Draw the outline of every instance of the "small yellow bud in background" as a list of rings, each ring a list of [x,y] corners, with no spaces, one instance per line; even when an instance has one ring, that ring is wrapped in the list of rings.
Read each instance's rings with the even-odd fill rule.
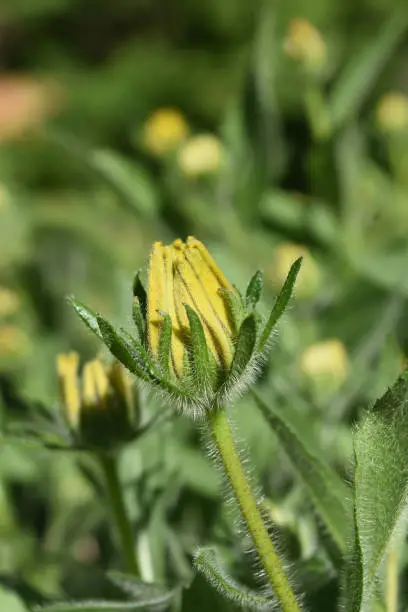
[[[399,92],[390,92],[381,98],[377,106],[376,115],[378,126],[382,131],[390,133],[395,133],[407,130],[408,128],[408,96]]]
[[[280,287],[284,283],[293,262],[300,257],[303,257],[302,267],[299,273],[294,292],[297,298],[309,298],[315,295],[320,284],[321,276],[318,264],[308,249],[304,246],[292,243],[284,243],[276,249],[271,268],[267,272],[272,281],[275,285]]]
[[[201,134],[191,138],[183,145],[178,154],[178,165],[183,174],[189,177],[195,178],[201,176],[213,174],[219,171],[225,159],[225,151],[221,142],[214,134]]]
[[[29,351],[31,347],[30,341],[25,331],[14,325],[2,325],[0,328],[0,358],[3,359],[7,358],[24,357]]]
[[[73,429],[76,429],[79,423],[81,401],[78,375],[79,361],[78,353],[72,352],[68,354],[61,354],[57,356],[57,371],[63,407],[64,407],[66,420]]]
[[[349,358],[344,344],[339,339],[329,339],[309,346],[302,354],[300,360],[300,367],[301,371],[314,386],[320,390],[332,392],[338,389],[345,381],[347,377],[349,369]]]
[[[17,293],[9,288],[0,286],[0,318],[9,316],[15,314],[19,310],[20,306],[20,299]]]
[[[303,18],[295,18],[290,21],[284,44],[284,50],[288,56],[297,61],[307,69],[313,72],[320,72],[324,67],[326,63],[327,55],[326,45],[319,31],[307,20]]]
[[[225,289],[234,291],[232,286],[225,277],[208,251],[202,243],[193,237],[189,237],[185,243],[178,239],[171,246],[164,246],[159,242],[154,244],[149,263],[148,298],[148,338],[150,350],[154,358],[158,358],[160,336],[163,320],[163,313],[169,314],[172,322],[171,365],[174,374],[180,377],[183,373],[185,351],[188,347],[189,325],[185,304],[196,311],[202,323],[207,343],[216,361],[226,369],[231,364],[233,353],[233,333],[226,303],[220,290]]]
[[[169,108],[163,108],[155,111],[148,118],[143,128],[142,135],[142,143],[145,149],[153,155],[158,157],[162,157],[176,149],[188,136],[190,129],[183,115],[177,109]]]
[[[57,369],[59,380],[62,405],[67,423],[85,444],[99,447],[105,449],[109,449],[111,445],[131,438],[133,425],[137,426],[135,410],[135,405],[131,381],[124,369],[118,362],[105,366],[98,358],[84,364],[81,376],[79,372],[79,357],[77,353],[72,352],[68,354],[60,354],[57,358]]]

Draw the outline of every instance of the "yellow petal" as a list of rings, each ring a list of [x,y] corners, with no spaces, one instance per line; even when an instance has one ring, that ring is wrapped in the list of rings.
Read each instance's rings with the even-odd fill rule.
[[[100,408],[105,408],[109,389],[109,383],[106,371],[102,363],[98,359],[85,364],[83,371],[83,397],[84,403],[87,407]]]
[[[79,357],[77,353],[73,352],[67,354],[59,354],[57,357],[57,372],[59,379],[60,391],[66,414],[67,419],[72,427],[76,428],[79,420],[80,404],[80,397],[78,377]]]
[[[233,289],[223,276],[204,247],[197,240],[193,244],[189,244],[180,252],[180,256],[175,263],[175,299],[177,312],[181,313],[186,303],[197,312],[202,322],[207,342],[215,357],[226,367],[232,362],[232,339],[230,333],[230,326],[227,315],[224,301],[217,291],[222,287]]]

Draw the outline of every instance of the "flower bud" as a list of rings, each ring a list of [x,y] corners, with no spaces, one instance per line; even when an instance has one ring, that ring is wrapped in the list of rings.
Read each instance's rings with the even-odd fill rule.
[[[277,286],[282,285],[294,260],[300,257],[303,257],[302,269],[299,275],[296,286],[295,293],[297,297],[306,299],[314,297],[320,285],[321,277],[320,271],[316,261],[308,249],[304,246],[292,243],[285,243],[277,247],[271,268],[269,273],[273,282]]]
[[[14,314],[19,310],[20,306],[20,299],[17,293],[9,288],[0,286],[0,318],[8,317]]]
[[[153,155],[157,157],[162,157],[176,149],[187,137],[189,133],[189,127],[183,116],[177,109],[169,108],[163,108],[155,111],[147,120],[143,128],[142,137],[142,142],[145,149]]]
[[[408,96],[399,92],[391,92],[384,95],[380,100],[377,107],[376,114],[377,122],[379,127],[383,132],[392,133],[397,133],[405,131],[408,129]]]
[[[222,143],[217,137],[212,134],[201,134],[191,138],[183,145],[178,154],[178,164],[180,169],[185,176],[193,178],[213,174],[219,171],[224,160],[225,154]]]
[[[329,339],[309,346],[302,354],[300,360],[300,369],[312,385],[318,392],[329,393],[336,391],[345,381],[347,377],[349,369],[349,360],[345,346],[339,339]]]
[[[99,359],[86,362],[79,377],[79,356],[73,352],[68,354],[60,354],[57,359],[57,368],[60,385],[60,391],[65,418],[70,428],[74,434],[84,446],[96,447],[101,450],[108,450],[113,446],[125,442],[133,437],[136,424],[133,417],[135,405],[131,383],[128,376],[121,365],[116,362],[106,367]]]
[[[297,61],[308,71],[316,73],[321,71],[325,66],[327,58],[327,52],[326,45],[319,31],[308,21],[302,18],[295,18],[290,22],[287,34],[284,43],[284,48],[288,56]]]
[[[140,379],[166,394],[168,400],[194,417],[202,417],[206,411],[216,408],[244,390],[254,377],[260,360],[264,359],[273,330],[288,304],[301,263],[301,258],[294,262],[268,318],[264,321],[255,310],[263,288],[263,278],[260,271],[256,272],[248,285],[244,296],[226,278],[204,245],[192,236],[184,243],[179,239],[167,246],[157,241],[153,246],[149,264],[147,292],[143,286],[138,272],[133,287],[134,295],[133,316],[137,331],[136,337],[115,328],[100,315],[73,299],[71,303],[87,326],[102,339],[112,354]],[[97,394],[95,381],[89,392],[90,397]]]

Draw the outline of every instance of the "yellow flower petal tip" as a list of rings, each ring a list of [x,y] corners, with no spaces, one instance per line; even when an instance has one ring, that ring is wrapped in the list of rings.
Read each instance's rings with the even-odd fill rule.
[[[226,368],[230,365],[233,354],[233,336],[228,309],[220,289],[235,291],[205,246],[193,236],[189,236],[185,243],[180,239],[175,240],[170,246],[164,246],[159,242],[154,243],[150,259],[148,281],[148,342],[152,356],[158,359],[161,332],[164,312],[170,316],[172,324],[172,336],[170,356],[171,360],[171,369],[176,376],[182,376],[184,367],[185,354],[188,347],[190,334],[188,317],[185,306],[190,306],[198,315],[202,324],[208,347],[216,361],[222,366]]]

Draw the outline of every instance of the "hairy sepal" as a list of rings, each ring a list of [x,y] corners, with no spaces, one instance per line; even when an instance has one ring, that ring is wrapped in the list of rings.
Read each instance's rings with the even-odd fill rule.
[[[253,276],[250,281],[247,288],[246,292],[245,303],[247,308],[255,309],[260,299],[262,293],[263,285],[263,274],[259,269]]]

